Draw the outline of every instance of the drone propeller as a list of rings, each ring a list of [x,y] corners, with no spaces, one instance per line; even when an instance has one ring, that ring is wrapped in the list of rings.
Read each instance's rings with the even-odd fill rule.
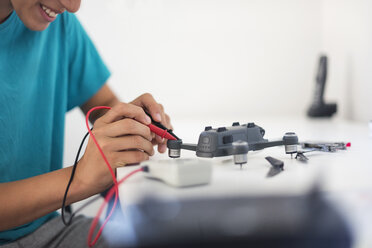
[[[307,151],[298,151],[295,158],[296,159],[303,162],[307,162],[309,159],[303,154]]]
[[[271,167],[266,176],[268,178],[273,177],[281,173],[282,171],[283,170],[276,169],[272,167]]]
[[[275,176],[280,173],[284,170],[284,162],[278,159],[269,156],[265,158],[272,166],[269,171],[267,175],[267,177],[271,177]]]
[[[280,170],[284,170],[284,162],[278,159],[274,158],[270,156],[269,156],[265,158],[272,166],[274,168]]]
[[[303,150],[297,151],[296,154],[295,159],[296,159],[302,162],[307,162],[309,160],[307,156],[304,155],[304,153],[307,153],[317,151],[317,149],[313,148],[314,149]]]

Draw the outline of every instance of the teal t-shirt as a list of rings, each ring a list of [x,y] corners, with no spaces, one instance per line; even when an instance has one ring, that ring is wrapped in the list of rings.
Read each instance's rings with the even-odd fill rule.
[[[107,80],[110,74],[100,57],[92,42],[75,16],[66,12],[59,15],[55,21],[51,23],[47,29],[41,32],[32,31],[26,28],[14,11],[10,16],[0,27],[0,183],[20,180],[62,168],[65,113],[69,110],[84,103],[98,91]],[[57,213],[52,213],[46,216],[14,229],[0,232],[0,245],[10,242],[30,233],[39,227]]]

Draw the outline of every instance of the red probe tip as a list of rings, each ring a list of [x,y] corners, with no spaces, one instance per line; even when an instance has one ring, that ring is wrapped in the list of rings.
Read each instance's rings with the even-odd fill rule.
[[[346,147],[351,147],[351,143],[349,141],[346,145]]]
[[[176,138],[167,132],[167,130],[162,129],[152,124],[149,124],[148,127],[150,128],[151,132],[152,132],[158,135],[163,138],[170,140],[176,140]]]

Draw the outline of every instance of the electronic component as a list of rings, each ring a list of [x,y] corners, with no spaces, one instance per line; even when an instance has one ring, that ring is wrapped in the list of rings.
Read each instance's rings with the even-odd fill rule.
[[[158,179],[172,186],[177,187],[183,187],[207,184],[211,181],[212,173],[212,165],[210,161],[203,160],[199,159],[181,159],[177,160],[169,160],[147,161],[142,163],[146,177]]]

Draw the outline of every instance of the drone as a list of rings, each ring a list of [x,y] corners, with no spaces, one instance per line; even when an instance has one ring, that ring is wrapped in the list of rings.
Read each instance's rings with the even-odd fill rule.
[[[264,138],[265,130],[261,127],[252,122],[242,125],[238,122],[234,122],[231,127],[225,127],[213,128],[210,126],[205,127],[205,130],[200,134],[198,144],[193,144],[183,143],[182,139],[170,140],[167,141],[168,153],[169,157],[174,158],[180,158],[182,149],[196,152],[196,156],[206,158],[229,156],[233,156],[235,165],[236,164],[241,166],[247,162],[247,155],[249,151],[255,151],[277,146],[285,146],[285,154],[297,154],[299,144],[297,135],[293,132],[289,132],[285,133],[282,139],[278,140],[270,141]]]

